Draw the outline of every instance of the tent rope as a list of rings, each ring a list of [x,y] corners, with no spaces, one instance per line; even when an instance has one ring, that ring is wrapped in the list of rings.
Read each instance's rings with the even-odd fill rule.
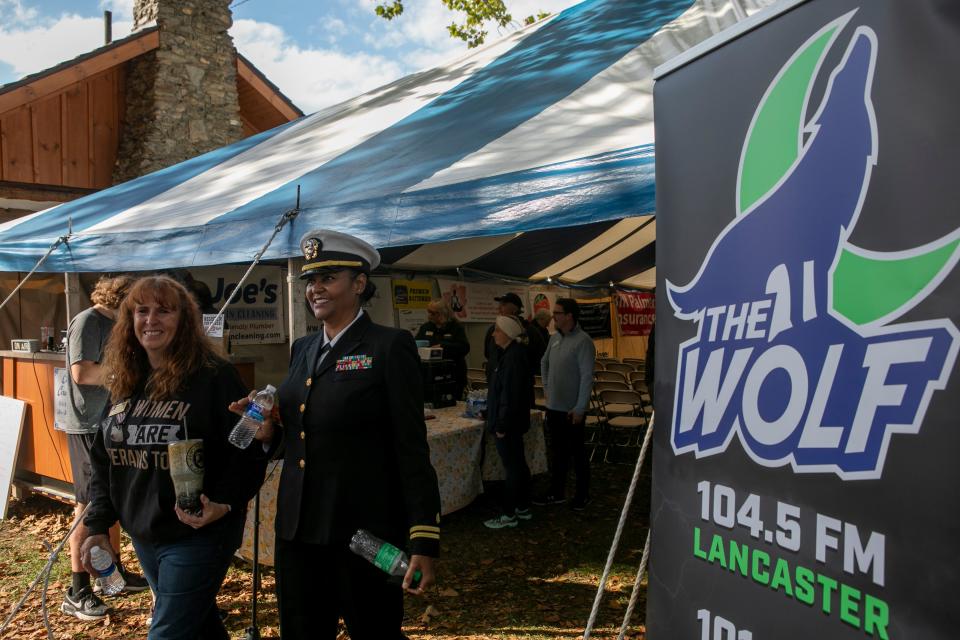
[[[294,220],[300,212],[300,187],[298,184],[297,189],[297,202],[295,207],[283,213],[278,220],[276,224],[273,232],[267,241],[256,255],[245,273],[236,286],[233,292],[241,292],[246,281],[254,269],[260,262],[264,254],[275,238],[284,227],[288,223]],[[204,333],[209,334],[235,298],[239,298],[239,295],[231,295],[225,299],[224,304],[207,327]]]
[[[55,640],[50,626],[47,608],[47,593],[51,571],[60,553],[74,531],[81,522],[89,507],[89,503],[83,510],[80,515],[76,517],[70,529],[55,549],[51,549],[50,545],[47,541],[43,540],[44,547],[51,552],[47,562],[18,602],[12,608],[9,615],[0,627],[0,635],[4,632],[16,616],[40,581],[43,580],[43,586],[41,596],[41,604],[43,615],[43,619],[47,634],[48,640]]]
[[[638,458],[630,485],[608,556],[583,636],[583,640],[589,640],[594,626],[607,581],[625,524],[626,520],[634,495],[640,474],[650,443],[654,426],[655,413],[652,415]],[[642,568],[647,554],[645,553],[640,563]]]
[[[633,613],[639,593],[639,588],[645,571],[649,556],[650,546],[650,531],[648,530],[645,544],[639,568],[637,573],[630,600],[617,640],[623,640]]]
[[[37,262],[33,268],[20,282],[0,305],[0,309],[3,309],[6,305],[27,281],[39,268],[54,251],[62,244],[67,243],[72,234],[71,230],[65,235],[57,238],[47,251],[45,255]]]

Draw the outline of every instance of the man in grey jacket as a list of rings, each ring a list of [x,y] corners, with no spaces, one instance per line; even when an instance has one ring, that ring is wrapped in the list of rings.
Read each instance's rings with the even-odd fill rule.
[[[541,362],[541,371],[547,406],[546,419],[552,446],[552,478],[549,493],[533,500],[533,504],[542,505],[559,504],[565,501],[565,487],[570,458],[574,459],[576,478],[576,490],[571,506],[574,510],[583,510],[589,502],[589,462],[584,444],[584,420],[591,394],[596,350],[592,339],[578,325],[580,311],[577,302],[570,298],[558,298],[555,303],[553,316],[557,331],[551,338]]]

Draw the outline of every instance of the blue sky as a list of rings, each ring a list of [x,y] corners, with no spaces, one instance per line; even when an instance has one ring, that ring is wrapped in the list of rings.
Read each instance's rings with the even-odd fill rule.
[[[307,113],[349,98],[416,71],[438,65],[467,51],[465,45],[448,37],[445,26],[459,17],[445,9],[439,0],[405,0],[405,14],[390,23],[374,15],[375,0],[234,0],[234,25],[231,31],[237,48]],[[54,65],[102,45],[102,11],[113,10],[115,39],[130,34],[133,0],[0,0],[0,85]],[[522,17],[542,10],[557,13],[577,0],[508,0],[508,6],[516,19],[515,29]],[[497,37],[496,29],[491,30],[491,40]]]

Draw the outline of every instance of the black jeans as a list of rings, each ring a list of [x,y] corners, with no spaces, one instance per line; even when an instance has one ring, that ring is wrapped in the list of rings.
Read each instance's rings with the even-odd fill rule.
[[[550,493],[559,498],[564,497],[570,459],[573,458],[576,477],[575,499],[584,499],[589,498],[590,471],[589,461],[584,443],[584,422],[574,425],[567,412],[551,410],[547,409],[546,414],[546,422],[550,434],[552,449],[552,479]]]
[[[338,620],[342,616],[353,640],[402,640],[403,594],[401,587],[387,582],[387,574],[350,551],[346,543],[339,545],[320,545],[276,539],[275,565],[281,637],[285,640],[336,640]]]
[[[523,434],[515,433],[508,433],[504,438],[497,438],[496,434],[490,434],[495,440],[497,449],[506,473],[506,489],[503,501],[504,514],[513,517],[516,509],[527,509],[529,505],[530,472],[525,457]]]

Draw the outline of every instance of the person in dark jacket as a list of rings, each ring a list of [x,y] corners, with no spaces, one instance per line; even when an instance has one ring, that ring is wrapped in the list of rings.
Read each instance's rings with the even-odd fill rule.
[[[203,333],[198,306],[184,287],[166,276],[142,278],[133,284],[117,313],[117,321],[105,349],[105,385],[110,393],[110,402],[99,425],[91,452],[92,469],[91,498],[84,522],[90,534],[81,546],[84,565],[92,575],[97,575],[90,563],[90,551],[95,545],[115,556],[105,534],[117,519],[130,535],[145,576],[157,599],[148,640],[229,638],[216,608],[216,597],[232,557],[241,542],[247,504],[263,482],[267,459],[260,444],[240,450],[227,441],[237,418],[227,409],[233,399],[247,391],[234,367],[214,354]],[[178,507],[168,459],[168,444],[190,439],[202,440],[202,454],[191,460],[204,471],[199,513],[189,515]]]
[[[529,324],[522,316],[523,304],[519,296],[511,291],[494,299],[498,304],[498,318],[502,316],[511,316],[519,322],[522,328],[522,333],[516,340],[521,346],[528,360],[530,374],[529,379],[529,392],[532,406],[534,395],[534,376],[540,367],[540,361],[546,349],[546,343],[542,340],[542,335],[531,328]],[[489,385],[493,371],[496,367],[501,351],[493,338],[493,333],[496,325],[495,323],[487,329],[484,340],[484,355],[486,362],[486,376]]]
[[[532,369],[535,375],[539,375],[541,361],[545,353],[547,345],[550,339],[549,326],[552,319],[552,312],[548,309],[539,309],[535,314],[528,326],[528,332],[531,336],[528,349],[530,350],[529,357]],[[536,334],[535,338],[532,334]]]
[[[434,561],[439,551],[440,498],[436,474],[431,464],[424,417],[420,365],[413,336],[406,331],[374,324],[361,306],[376,293],[368,274],[380,263],[375,248],[354,236],[327,230],[312,230],[300,239],[305,262],[300,277],[307,280],[306,298],[316,318],[323,323],[322,330],[294,341],[288,375],[278,390],[280,429],[267,420],[254,437],[277,446],[282,439],[285,453],[277,500],[275,565],[281,636],[286,640],[312,639],[335,640],[341,616],[353,640],[394,640],[402,638],[403,592],[421,595],[434,581]],[[402,589],[388,581],[388,575],[350,550],[350,539],[359,528],[411,553]],[[247,398],[232,406],[242,412]],[[414,578],[417,570],[423,573],[418,585]]]
[[[442,298],[431,301],[427,308],[428,321],[419,328],[416,339],[429,341],[430,346],[441,346],[443,350],[443,357],[454,361],[455,367],[455,379],[457,386],[455,393],[455,400],[462,400],[467,381],[467,370],[466,357],[470,350],[470,346],[464,327],[456,318],[450,306]]]
[[[525,457],[523,437],[530,427],[529,363],[523,348],[517,341],[522,334],[523,328],[518,320],[511,316],[499,316],[494,328],[493,339],[501,352],[492,375],[488,393],[486,426],[490,436],[496,438],[496,446],[506,472],[506,489],[503,502],[504,512],[498,517],[484,522],[485,526],[492,529],[512,528],[517,526],[519,520],[528,520],[532,517],[529,507],[529,495],[530,473]]]

